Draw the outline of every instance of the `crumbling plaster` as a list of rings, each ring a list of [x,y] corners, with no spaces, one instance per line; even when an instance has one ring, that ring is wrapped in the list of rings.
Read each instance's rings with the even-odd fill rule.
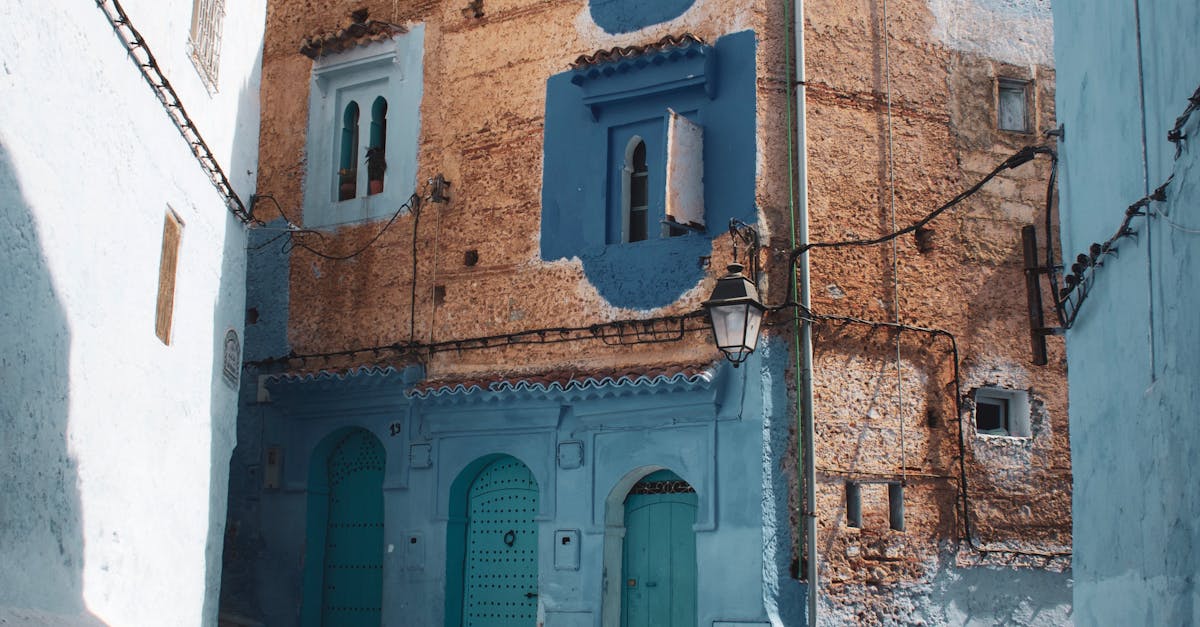
[[[957,337],[963,398],[959,415],[949,339],[906,331],[900,338],[886,328],[837,323],[817,326],[814,342],[818,538],[825,611],[820,624],[938,624],[960,620],[923,598],[934,580],[954,580],[969,588],[1005,576],[1041,578],[1045,585],[1008,598],[1029,613],[984,602],[967,614],[977,620],[1053,625],[1069,619],[1069,557],[1037,558],[976,552],[963,538],[959,431],[961,427],[973,543],[981,548],[1056,553],[1070,550],[1070,472],[1062,343],[1050,340],[1050,366],[1031,365],[1019,231],[1024,224],[1043,225],[1048,159],[1002,173],[978,194],[930,223],[934,249],[920,253],[912,235],[896,240],[896,275],[890,245],[811,252],[816,311],[944,329]],[[1008,31],[1007,13],[974,5],[953,8],[917,0],[888,3],[886,52],[883,3],[806,2],[810,226],[813,240],[869,238],[893,229],[890,167],[894,167],[895,225],[909,225],[985,175],[1018,148],[1041,140],[1037,131],[1053,126],[1053,72],[1048,55],[968,45],[961,32],[947,33],[947,23],[980,13],[992,16],[991,33]],[[1032,390],[1035,435],[1024,439],[975,435],[970,390],[986,383]],[[1031,81],[1031,133],[995,131],[995,80],[1001,76]],[[905,532],[889,530],[886,481],[905,482]],[[862,481],[863,528],[849,528],[845,520],[845,481]],[[1031,4],[1018,14],[1049,28],[1047,16]]]

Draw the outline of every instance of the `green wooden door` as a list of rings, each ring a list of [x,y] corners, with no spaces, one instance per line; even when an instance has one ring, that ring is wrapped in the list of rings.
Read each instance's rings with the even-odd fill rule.
[[[471,485],[468,497],[468,517],[466,539],[466,562],[464,571],[463,620],[464,627],[534,627],[536,623],[538,599],[538,549],[537,526],[534,520],[538,509],[538,489],[536,480],[526,466],[514,458],[504,457],[486,466]]]
[[[324,627],[381,625],[383,540],[383,510],[382,483],[384,468],[384,452],[380,443],[373,435],[357,428],[337,443],[327,460],[329,503],[326,529],[321,618]]]
[[[696,623],[696,550],[693,526],[696,520],[697,498],[692,487],[670,471],[660,471],[647,476],[633,487],[625,502],[625,532],[622,568],[622,627],[694,627]]]

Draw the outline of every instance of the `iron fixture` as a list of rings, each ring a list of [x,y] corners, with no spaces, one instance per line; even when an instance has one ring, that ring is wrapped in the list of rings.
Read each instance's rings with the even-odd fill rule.
[[[757,286],[743,274],[744,266],[734,262],[728,266],[728,274],[718,280],[709,299],[703,303],[712,324],[714,336],[717,345],[734,367],[738,367],[756,348],[762,318],[766,308],[760,301]]]

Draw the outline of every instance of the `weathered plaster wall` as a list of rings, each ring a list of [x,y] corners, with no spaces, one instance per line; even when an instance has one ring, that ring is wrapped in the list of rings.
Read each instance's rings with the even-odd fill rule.
[[[49,5],[20,1],[0,7],[0,36],[17,44],[6,54],[0,74],[0,214],[5,297],[0,305],[0,377],[5,389],[0,405],[0,622],[49,624],[210,625],[216,620],[227,462],[234,438],[235,392],[221,378],[224,336],[230,327],[241,333],[245,237],[98,8]],[[192,2],[130,3],[126,6],[219,158],[245,199],[251,190],[258,121],[255,70],[265,3],[237,3],[228,7],[221,92],[210,99],[185,54]],[[164,214],[170,206],[183,220],[171,346],[164,346],[155,335],[155,309]]]
[[[727,10],[717,1],[698,2],[679,17],[622,35],[608,35],[593,22],[586,2],[486,2],[482,19],[467,16],[453,3],[411,3],[395,8],[389,2],[364,3],[373,18],[425,24],[425,79],[417,180],[423,182],[441,172],[452,182],[449,205],[426,204],[419,221],[401,215],[368,251],[348,261],[323,260],[300,248],[292,252],[288,337],[298,354],[410,340],[411,237],[417,227],[417,296],[414,340],[437,341],[506,331],[576,325],[624,317],[691,311],[709,293],[711,283],[694,279],[717,271],[704,266],[710,253],[721,271],[729,254],[724,224],[710,224],[710,233],[718,236],[715,250],[694,253],[687,273],[694,278],[674,302],[648,310],[624,309],[606,302],[577,260],[540,261],[542,143],[547,77],[566,71],[578,56],[609,47],[656,42],[661,36],[689,31],[709,41],[762,24],[783,8],[752,5],[749,10]],[[291,220],[300,220],[304,134],[295,132],[295,120],[306,118],[311,61],[296,52],[303,36],[335,29],[345,22],[347,11],[337,7],[315,11],[302,2],[273,3],[264,56],[262,191],[276,195]],[[600,367],[633,363],[686,363],[714,356],[706,337],[696,333],[684,342],[646,347],[527,347],[520,352],[524,369],[547,368],[568,361]],[[512,353],[494,352],[435,357],[429,365],[430,376],[494,370],[495,363],[513,363]],[[350,225],[304,240],[315,248],[337,254],[355,250],[378,232],[381,222]],[[754,32],[759,43],[753,56],[762,71],[781,72],[775,31]],[[777,212],[781,204],[761,202],[783,192],[774,182],[756,192],[760,211]],[[760,98],[781,99],[773,84],[759,82]],[[477,251],[478,262],[470,267],[463,261],[468,251]],[[531,286],[554,298],[528,298]],[[754,167],[760,181],[767,180],[762,161]],[[742,82],[749,67],[728,79]],[[780,106],[770,124],[782,123]],[[646,297],[629,302],[646,307]]]
[[[350,9],[365,5],[373,18],[425,25],[425,62],[417,181],[442,173],[453,183],[449,205],[425,205],[419,220],[404,214],[363,253],[348,261],[324,260],[299,247],[290,251],[286,346],[301,354],[404,342],[444,340],[694,310],[711,290],[711,278],[729,258],[729,240],[715,223],[712,258],[693,272],[706,278],[676,297],[674,284],[641,300],[609,297],[577,257],[544,262],[544,209],[539,202],[550,166],[543,162],[548,78],[566,71],[578,56],[614,46],[644,45],[687,30],[712,43],[724,35],[751,30],[755,39],[755,208],[758,226],[776,249],[787,247],[787,117],[783,3],[698,0],[669,21],[622,33],[593,19],[599,3],[516,0],[485,2],[481,18],[454,2],[316,4],[272,2],[264,55],[262,189],[276,196],[289,219],[298,221],[302,204],[305,138],[294,125],[307,117],[310,60],[296,52],[303,37],[340,28]],[[992,562],[960,547],[958,424],[965,424],[967,469],[975,541],[988,547],[1059,551],[1070,546],[1069,479],[1062,345],[1052,343],[1050,368],[1030,366],[1018,228],[1038,220],[1047,166],[1037,162],[998,178],[985,192],[935,223],[935,251],[921,255],[910,238],[899,241],[900,316],[906,322],[944,327],[959,336],[965,388],[1004,383],[1034,388],[1039,430],[1032,441],[996,443],[972,433],[970,407],[957,416],[947,343],[907,334],[901,347],[903,411],[897,411],[894,336],[823,324],[817,335],[820,549],[829,623],[856,619],[895,624],[914,617],[931,622],[951,614],[925,597],[931,582],[963,582],[946,597],[965,608],[959,590],[1010,576],[1034,578],[1044,585],[1013,603],[1032,608],[1027,615],[1009,608],[1004,595],[981,611],[992,621],[1012,616],[1031,622],[1066,615],[1067,560],[1053,560],[1047,571],[991,570]],[[994,132],[996,76],[1033,79],[1034,131],[1053,126],[1053,72],[1041,57],[995,52],[996,60],[939,31],[939,8],[914,0],[890,3],[897,224],[908,224],[974,181],[1018,147],[1036,140],[1038,135]],[[809,120],[808,166],[813,240],[865,237],[890,231],[881,3],[808,2]],[[716,358],[706,334],[693,334],[676,343],[614,347],[595,342],[438,353],[426,361],[426,377],[494,376],[505,371],[575,370],[703,362]],[[815,305],[819,311],[894,320],[890,247],[814,253]],[[841,520],[845,478],[897,478],[907,478],[908,532],[881,529],[878,493],[863,531],[849,531]],[[301,237],[306,244],[335,255],[356,250],[380,232],[378,221]],[[309,371],[407,363],[386,349],[349,356],[288,361],[287,369]],[[779,586],[778,521],[764,516],[764,582]],[[792,472],[796,444],[766,439],[763,450],[773,471]],[[262,574],[263,598],[284,607],[296,580]],[[767,301],[783,301],[781,255],[763,252],[769,263]],[[295,499],[269,514],[268,529],[300,515]],[[261,554],[264,562],[293,560],[292,539]],[[774,489],[772,512],[799,512]],[[903,472],[899,458],[899,417],[905,424]],[[414,231],[416,243],[416,301],[411,299]],[[778,426],[787,407],[775,402],[770,424]],[[771,370],[773,385],[784,385],[779,370]]]
[[[1200,503],[1194,483],[1199,436],[1193,420],[1200,393],[1195,381],[1200,366],[1194,346],[1199,335],[1196,300],[1200,183],[1196,144],[1187,139],[1178,158],[1166,135],[1200,82],[1194,59],[1199,49],[1194,34],[1200,26],[1200,11],[1192,2],[1132,3],[1100,6],[1066,0],[1055,4],[1056,51],[1060,74],[1058,109],[1068,135],[1059,143],[1064,165],[1061,188],[1063,247],[1069,258],[1112,235],[1130,204],[1174,174],[1165,201],[1149,205],[1157,217],[1135,219],[1131,225],[1139,235],[1119,241],[1119,257],[1107,257],[1067,339],[1071,384],[1072,453],[1075,464],[1075,605],[1079,624],[1193,624],[1200,620],[1200,594],[1197,590]],[[1199,121],[1194,114],[1182,133],[1195,137]]]
[[[1031,365],[1020,244],[1020,226],[1041,222],[1049,162],[1038,161],[1000,175],[979,194],[931,223],[933,249],[922,254],[913,235],[896,240],[896,273],[890,245],[812,252],[813,301],[816,311],[941,328],[957,336],[964,412],[957,414],[950,341],[915,333],[896,333],[863,325],[819,324],[815,335],[815,390],[818,538],[825,603],[821,624],[890,624],[966,622],[944,604],[964,602],[962,589],[986,588],[1004,577],[1035,578],[1044,584],[1022,591],[1017,587],[971,607],[973,620],[1042,624],[1070,620],[1068,559],[981,554],[964,541],[960,457],[964,456],[973,544],[983,548],[1055,553],[1070,551],[1070,466],[1066,419],[1066,390],[1061,343],[1051,341],[1050,366]],[[978,45],[957,24],[987,17],[991,36],[1028,27],[1043,33],[1049,28],[1047,16],[1033,2],[1004,7],[982,3],[895,2],[858,4],[806,2],[810,219],[813,240],[823,241],[874,237],[915,221],[979,179],[1023,145],[1039,142],[1039,134],[996,131],[996,77],[1031,80],[1031,131],[1054,127],[1053,75],[1047,39],[1019,46]],[[975,435],[970,392],[986,384],[1033,391],[1035,434],[1028,439]],[[886,484],[904,481],[905,532],[889,529]],[[850,528],[845,518],[846,481],[862,481],[863,528]],[[930,594],[939,581],[956,581],[963,587],[937,598]],[[894,152],[895,214],[893,219],[889,148]]]

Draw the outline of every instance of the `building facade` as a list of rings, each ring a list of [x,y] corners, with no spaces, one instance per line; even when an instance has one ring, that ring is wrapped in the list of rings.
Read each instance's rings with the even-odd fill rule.
[[[1,8],[0,32],[10,44],[0,75],[0,254],[3,258],[0,341],[5,391],[0,404],[0,623],[51,625],[210,625],[216,623],[229,458],[234,446],[243,311],[246,231],[231,199],[252,193],[257,169],[258,81],[265,3],[199,1],[51,4],[18,1]],[[176,121],[191,121],[186,140]],[[226,177],[219,189],[214,183],[217,170]]]
[[[804,625],[806,592],[818,592],[817,623],[965,622],[969,616],[1034,624],[1069,618],[1070,472],[1061,343],[1050,342],[1048,366],[1032,366],[1019,230],[1041,220],[1049,162],[1015,166],[921,232],[874,246],[828,247],[793,256],[806,224],[811,241],[867,240],[914,223],[1053,126],[1053,79],[1046,16],[1033,2],[1008,15],[983,2],[972,16],[937,2],[805,3],[797,39],[791,5],[766,1],[370,2],[321,9],[282,0],[270,2],[263,54],[262,135],[256,216],[274,218],[248,244],[247,337],[225,549],[222,612],[245,624],[587,625]],[[721,358],[699,309],[730,262],[741,263],[770,307],[758,349],[737,368]],[[973,25],[981,15],[1029,33],[1030,45],[997,50]],[[789,259],[812,268],[793,293]],[[816,515],[818,535],[805,541],[806,511]],[[806,320],[812,322],[812,362],[802,347]],[[808,297],[811,312],[788,304]],[[816,589],[807,565],[815,551]]]
[[[1099,8],[1070,1],[1055,3],[1056,51],[1060,69],[1058,108],[1066,132],[1059,140],[1062,163],[1062,248],[1068,266],[1084,255],[1081,286],[1069,289],[1063,306],[1073,322],[1067,333],[1071,391],[1072,454],[1075,461],[1075,605],[1078,624],[1193,624],[1199,619],[1195,575],[1197,571],[1197,494],[1191,479],[1199,433],[1191,420],[1197,400],[1195,341],[1200,332],[1194,312],[1197,240],[1197,148],[1189,138],[1197,133],[1200,75],[1192,62],[1198,46],[1191,34],[1200,24],[1200,10],[1189,2],[1141,3]]]

